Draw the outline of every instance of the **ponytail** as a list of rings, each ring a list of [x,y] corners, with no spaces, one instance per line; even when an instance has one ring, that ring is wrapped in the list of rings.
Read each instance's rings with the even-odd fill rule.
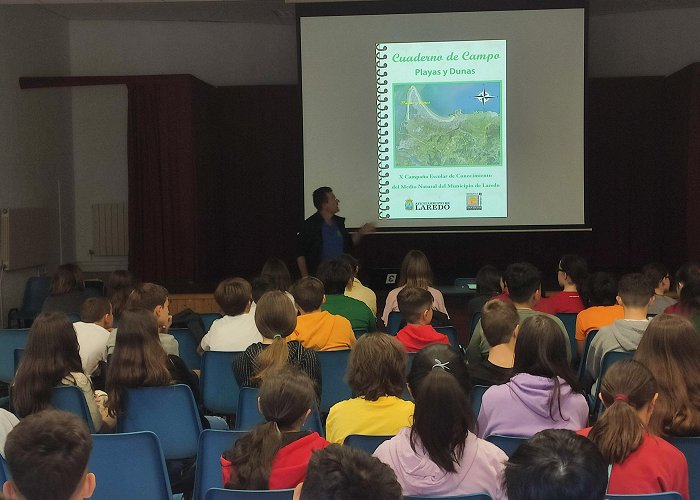
[[[314,384],[305,373],[293,367],[288,367],[280,370],[264,380],[259,391],[259,407],[267,422],[257,426],[250,432],[238,440],[232,448],[224,452],[223,456],[233,464],[235,470],[225,487],[231,489],[247,489],[268,490],[272,463],[283,443],[282,431],[298,431],[307,413],[314,406],[316,399]]]
[[[448,371],[450,366],[443,368],[436,366],[421,381],[415,394],[415,407],[413,425],[411,429],[411,448],[416,452],[416,437],[420,438],[420,442],[432,461],[446,472],[456,472],[455,464],[459,464],[463,456],[467,436],[474,427],[474,418],[466,395],[457,379]]]
[[[223,456],[235,465],[235,473],[231,475],[230,481],[224,485],[228,489],[255,490],[269,490],[269,480],[273,459],[282,446],[282,435],[275,421],[271,421],[257,426],[247,434],[236,442],[232,450],[225,451]]]
[[[650,371],[639,362],[632,360],[623,360],[612,365],[603,379],[601,387],[601,396],[606,409],[592,428],[589,434],[589,439],[596,444],[604,458],[611,464],[621,463],[634,451],[641,445],[646,430],[637,412],[652,402],[657,391],[655,380]]]
[[[276,336],[272,343],[265,349],[259,353],[256,359],[258,368],[252,379],[254,383],[259,384],[267,377],[279,371],[288,364],[289,350],[285,339],[280,336]]]

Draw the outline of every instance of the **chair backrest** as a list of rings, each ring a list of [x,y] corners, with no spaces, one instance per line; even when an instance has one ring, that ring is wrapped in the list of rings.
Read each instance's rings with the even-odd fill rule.
[[[92,498],[96,500],[121,500],[131,498],[146,498],[154,500],[172,500],[172,495],[164,458],[158,438],[153,432],[145,431],[121,434],[93,434],[93,447],[88,466],[88,470],[96,475],[96,488]]]
[[[616,362],[626,359],[632,359],[636,351],[609,351],[604,354],[601,361],[600,374],[597,381],[594,396],[593,414],[597,414],[602,408],[602,404],[600,400],[597,396],[600,392],[603,378],[608,369]]]
[[[433,328],[438,332],[447,336],[450,342],[451,346],[458,350],[461,349],[457,333],[456,328],[452,326],[441,326]]]
[[[689,489],[691,499],[695,499],[700,498],[700,437],[675,437],[669,441],[680,450],[685,456],[688,464],[689,474]]]
[[[1,454],[0,457],[0,484],[5,484],[3,483],[10,479],[10,476],[8,467],[6,462],[3,456]]]
[[[592,342],[599,330],[591,330],[586,337],[585,344],[580,360],[578,374],[578,378],[581,382],[586,374],[586,366],[589,349]]]
[[[202,321],[205,334],[210,330],[211,326],[215,320],[222,318],[222,314],[215,312],[211,312],[207,313],[200,313],[200,317]]]
[[[179,356],[185,363],[190,370],[201,369],[201,358],[197,350],[198,344],[191,332],[186,328],[171,328],[168,333],[174,336],[178,342],[179,348]]]
[[[245,387],[240,389],[238,410],[236,416],[236,430],[243,431],[248,431],[257,425],[265,422],[264,416],[259,412],[258,405],[258,388],[253,388]],[[319,412],[316,407],[311,413],[302,429],[314,431],[323,436],[325,435]]]
[[[606,498],[608,500],[682,500],[683,498],[681,494],[676,492],[666,492],[662,493],[647,494],[625,495],[607,495]],[[696,498],[691,495],[690,498]]]
[[[9,384],[14,377],[15,362],[15,349],[25,349],[28,337],[28,329],[0,329],[0,381],[4,382]]]
[[[478,385],[474,385],[471,390],[471,408],[474,414],[474,417],[478,417],[482,401],[483,395],[490,386]]]
[[[278,490],[231,490],[216,488],[208,490],[205,499],[208,500],[293,500],[294,489]]]
[[[529,438],[527,437],[508,436],[495,434],[486,437],[486,440],[496,445],[502,450],[510,457],[516,451],[519,446]]]
[[[183,384],[168,386],[126,389],[123,414],[118,415],[117,424],[117,432],[132,432],[148,430],[153,432],[158,436],[166,460],[190,458],[196,456],[199,437],[202,430],[202,426],[194,398],[189,387]]]
[[[40,313],[44,302],[48,296],[51,281],[51,277],[30,277],[25,286],[22,305],[19,312],[20,320],[33,319]]]
[[[214,430],[207,429],[201,433],[198,447],[194,494],[194,500],[204,500],[207,491],[212,488],[219,488],[223,486],[220,459],[223,452],[228,449],[242,436],[247,433],[244,431],[236,431]]]
[[[492,500],[491,496],[485,493],[481,493],[475,494],[443,497],[425,496],[403,496],[404,500]]]
[[[387,333],[394,336],[398,333],[402,320],[403,322],[403,317],[401,313],[396,311],[393,311],[389,313],[386,329],[387,327]]]
[[[17,371],[25,350],[23,349],[15,349],[14,352],[14,367],[15,375]]]
[[[66,385],[54,387],[51,392],[51,406],[57,409],[75,414],[85,421],[91,433],[95,434],[95,429],[87,403],[81,389],[76,386]]]
[[[367,435],[353,434],[346,437],[343,444],[349,446],[363,450],[370,454],[373,454],[377,447],[385,441],[390,439],[395,436],[389,435]]]
[[[330,351],[321,351],[317,352],[318,357],[321,369],[322,390],[320,407],[322,412],[328,412],[333,405],[340,401],[352,398],[352,391],[345,381],[345,374],[347,369],[350,352],[349,348],[344,350]]]
[[[206,351],[202,357],[201,365],[200,386],[204,407],[212,413],[218,415],[233,415],[237,412],[239,393],[239,386],[235,378],[232,365],[235,356],[241,354],[236,352],[228,352]]]
[[[555,315],[561,320],[565,327],[568,335],[571,348],[572,358],[571,362],[573,367],[579,362],[579,358],[577,346],[577,342],[575,337],[576,325],[576,320],[578,313],[559,313]]]
[[[358,338],[368,332],[366,328],[353,328],[353,332],[355,336],[356,339],[359,339]]]

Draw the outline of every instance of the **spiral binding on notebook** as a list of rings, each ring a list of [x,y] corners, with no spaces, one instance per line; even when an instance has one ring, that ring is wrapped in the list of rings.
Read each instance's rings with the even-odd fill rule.
[[[387,46],[383,44],[376,44],[376,72],[377,94],[377,128],[378,138],[377,149],[379,200],[378,198],[379,218],[389,218],[389,179],[388,181],[389,155],[388,123],[389,115],[388,95],[389,89],[387,83],[387,63],[385,62],[387,58]]]

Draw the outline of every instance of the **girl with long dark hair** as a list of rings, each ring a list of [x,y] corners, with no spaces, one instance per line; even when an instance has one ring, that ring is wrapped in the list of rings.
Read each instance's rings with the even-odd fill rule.
[[[257,426],[234,444],[232,448],[224,452],[221,459],[223,477],[226,488],[263,490],[292,488],[304,480],[307,465],[313,451],[326,447],[329,443],[316,432],[300,430],[317,403],[314,384],[309,377],[296,367],[288,366],[265,378],[260,387],[258,405],[267,422]]]
[[[41,313],[34,321],[31,327],[25,350],[11,389],[13,406],[17,415],[21,418],[50,407],[51,390],[58,385],[74,385],[82,390],[88,406],[95,430],[107,429],[113,425],[113,420],[106,416],[103,405],[106,395],[102,392],[95,393],[89,378],[83,371],[76,332],[65,314],[60,312]]]
[[[507,455],[496,446],[478,438],[474,432],[475,422],[469,403],[471,386],[466,366],[460,354],[447,345],[434,344],[419,351],[414,360],[408,378],[408,385],[416,403],[412,426],[403,428],[398,435],[378,447],[374,455],[393,469],[405,495],[455,496],[486,492],[494,499],[505,499],[500,483],[500,477]]]
[[[587,424],[588,414],[588,403],[579,389],[577,379],[567,360],[566,345],[558,325],[548,316],[538,315],[526,319],[521,325],[515,347],[513,375],[506,384],[491,387],[484,394],[478,420],[478,433],[481,438],[494,434],[499,434],[529,437],[543,429],[556,428],[579,430]]]

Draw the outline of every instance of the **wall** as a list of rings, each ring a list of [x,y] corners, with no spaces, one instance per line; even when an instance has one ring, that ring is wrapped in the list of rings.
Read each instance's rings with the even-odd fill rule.
[[[47,241],[50,253],[46,266],[50,272],[62,261],[74,260],[72,146],[70,89],[19,90],[18,78],[22,76],[66,75],[69,70],[68,22],[36,6],[0,6],[0,117],[0,169],[3,179],[0,183],[0,207],[48,207],[51,213],[50,234],[37,236]],[[6,272],[0,281],[2,313],[0,323],[6,324],[8,309],[20,306],[26,278],[37,273],[36,269]]]
[[[187,73],[215,86],[297,83],[296,27],[279,25],[183,22],[107,21],[70,21],[71,76],[171,74]],[[92,246],[92,225],[90,205],[100,202],[127,202],[127,158],[126,151],[127,97],[126,88],[121,86],[77,88],[73,89],[73,120],[77,259],[85,270],[104,271],[127,266],[127,259],[92,258],[89,252]]]
[[[700,32],[697,28],[700,24],[700,8],[662,10],[592,16],[589,23],[588,77],[602,77],[668,75],[694,62],[700,61]]]

